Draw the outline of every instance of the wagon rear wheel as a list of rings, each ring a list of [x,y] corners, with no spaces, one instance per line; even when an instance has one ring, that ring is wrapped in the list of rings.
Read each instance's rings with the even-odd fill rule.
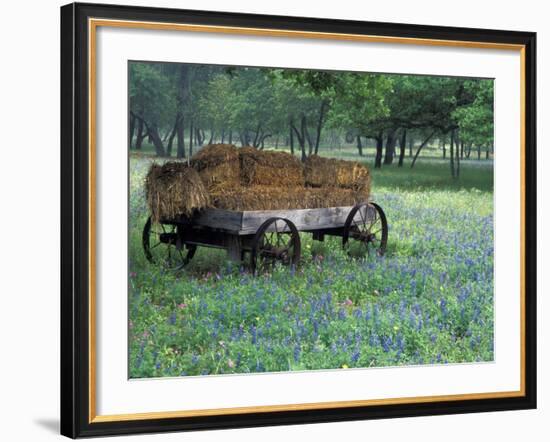
[[[142,244],[146,258],[151,263],[163,266],[168,269],[173,270],[179,270],[189,263],[196,251],[196,245],[191,245],[185,244],[182,240],[182,232],[183,226],[179,224],[153,223],[150,216],[144,226],[142,237]]]
[[[362,255],[366,254],[369,255],[374,254],[381,256],[385,253],[387,245],[388,233],[388,229],[386,216],[381,207],[374,203],[360,203],[353,207],[348,216],[345,223],[342,241],[343,248],[352,256],[357,254]]]
[[[296,266],[299,262],[301,254],[301,245],[299,233],[295,225],[289,220],[284,218],[274,217],[266,220],[259,228],[254,237],[250,257],[251,268],[254,274],[268,270],[274,266],[277,262],[291,266]]]

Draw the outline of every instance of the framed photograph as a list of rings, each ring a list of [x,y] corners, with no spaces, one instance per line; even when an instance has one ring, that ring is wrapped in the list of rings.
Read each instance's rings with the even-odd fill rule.
[[[535,33],[89,4],[72,4],[61,7],[61,434],[72,437],[289,424],[536,408],[536,194],[535,85],[536,37]]]

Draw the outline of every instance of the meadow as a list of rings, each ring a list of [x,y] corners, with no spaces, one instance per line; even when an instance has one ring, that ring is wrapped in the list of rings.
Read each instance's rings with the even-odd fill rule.
[[[296,270],[277,266],[269,275],[252,276],[246,267],[227,261],[224,251],[200,248],[188,267],[176,274],[146,262],[141,245],[141,232],[148,215],[143,188],[143,180],[151,160],[147,157],[132,155],[130,159],[129,288],[129,374],[131,378],[327,369],[338,369],[428,364],[468,363],[493,360],[493,177],[492,161],[463,160],[459,180],[451,180],[448,163],[435,158],[421,158],[414,169],[393,165],[373,170],[373,199],[385,209],[389,225],[388,249],[385,256],[354,259],[343,252],[338,237],[315,243],[308,234],[302,234],[302,263]]]

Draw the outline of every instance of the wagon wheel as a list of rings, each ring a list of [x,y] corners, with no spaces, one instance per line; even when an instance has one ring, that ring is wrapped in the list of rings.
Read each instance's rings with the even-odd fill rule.
[[[343,248],[351,254],[351,240],[355,240],[354,244],[359,244],[354,248],[359,248],[360,253],[369,255],[372,253],[381,256],[385,253],[387,244],[388,232],[387,220],[385,214],[380,206],[374,203],[360,203],[353,207],[348,215],[344,227],[342,242]]]
[[[178,224],[153,223],[151,217],[149,217],[144,227],[142,237],[142,242],[145,255],[148,261],[154,264],[162,265],[171,270],[179,270],[189,263],[196,251],[196,245],[185,244],[182,240],[182,225]]]
[[[285,265],[295,266],[299,263],[301,252],[301,245],[299,233],[295,225],[289,220],[284,218],[274,217],[266,220],[259,228],[254,236],[250,257],[250,262],[251,268],[254,274],[259,271],[264,271],[273,266],[276,262],[280,262]]]

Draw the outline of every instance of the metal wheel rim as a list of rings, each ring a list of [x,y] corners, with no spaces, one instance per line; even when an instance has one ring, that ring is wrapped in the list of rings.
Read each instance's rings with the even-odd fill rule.
[[[388,229],[386,216],[380,206],[374,203],[363,203],[355,206],[350,212],[346,220],[342,242],[343,248],[351,255],[350,243],[352,239],[363,245],[363,251],[367,256],[374,255],[381,256],[385,254],[387,246]],[[368,217],[369,208],[374,211],[374,217],[370,221]],[[358,221],[356,218],[358,211],[360,215]],[[366,208],[364,217],[362,209]]]
[[[254,274],[274,267],[278,261],[285,265],[294,266],[298,264],[301,252],[301,247],[299,234],[294,224],[289,220],[282,218],[270,218],[263,223],[258,230],[255,236],[251,253],[251,267]],[[273,225],[274,231],[268,233],[268,229]]]
[[[167,269],[176,271],[182,269],[194,256],[196,249],[196,245],[188,245],[181,243],[167,243],[160,241],[160,235],[165,234],[175,235],[179,240],[181,227],[176,224],[153,223],[151,217],[149,217],[144,227],[142,238],[143,247],[145,256],[148,261],[153,264],[160,265]],[[162,258],[165,254],[166,258]]]

